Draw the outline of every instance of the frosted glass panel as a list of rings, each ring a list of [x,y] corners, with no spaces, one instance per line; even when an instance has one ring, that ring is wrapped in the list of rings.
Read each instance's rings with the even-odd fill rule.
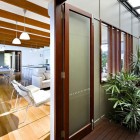
[[[90,19],[80,15],[73,12],[70,12],[69,31],[69,131],[70,135],[71,135],[86,125],[90,123]]]

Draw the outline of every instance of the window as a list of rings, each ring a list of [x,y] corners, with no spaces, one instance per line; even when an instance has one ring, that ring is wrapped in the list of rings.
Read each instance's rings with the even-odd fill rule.
[[[118,29],[112,26],[101,22],[101,59],[100,58],[101,64],[101,82],[107,81],[107,79],[109,76],[110,75],[112,76],[121,71],[129,71],[130,69],[130,65],[131,61],[132,61],[130,57],[132,53],[132,36],[126,33],[125,33]]]
[[[126,42],[125,43],[126,37],[126,36],[124,32],[121,32],[121,61],[120,66],[121,64],[121,70],[124,70],[124,65],[125,67],[124,62],[125,64],[125,58],[124,60],[125,56],[124,58],[125,54]]]
[[[101,35],[102,33],[101,44],[101,63],[102,61],[101,66],[101,77],[103,78],[101,78],[104,82],[107,78],[108,74],[108,56],[109,52],[108,54],[109,48],[109,31],[108,26],[107,26],[104,24],[102,24],[102,28]]]

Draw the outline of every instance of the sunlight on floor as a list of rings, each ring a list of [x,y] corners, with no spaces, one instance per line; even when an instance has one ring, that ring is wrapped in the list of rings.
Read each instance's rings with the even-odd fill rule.
[[[49,140],[50,138],[50,107],[49,103],[47,104],[45,104],[39,107],[32,107],[34,106],[29,107],[29,109],[27,113],[27,118],[25,122],[23,123],[25,116],[25,109],[27,105],[27,102],[22,98],[20,102],[19,109],[16,109],[15,106],[16,97],[16,93],[13,94],[15,95],[11,101],[9,100],[11,99],[12,87],[11,85],[6,85],[3,81],[3,79],[0,79],[0,139],[13,140],[32,140],[30,139],[38,140],[36,139],[45,140]]]

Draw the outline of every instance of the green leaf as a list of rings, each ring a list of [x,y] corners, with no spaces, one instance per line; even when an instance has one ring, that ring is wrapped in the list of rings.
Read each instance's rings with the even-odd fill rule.
[[[125,121],[126,119],[126,123],[128,123],[128,122],[131,118],[132,117],[132,113],[131,112],[126,116]]]

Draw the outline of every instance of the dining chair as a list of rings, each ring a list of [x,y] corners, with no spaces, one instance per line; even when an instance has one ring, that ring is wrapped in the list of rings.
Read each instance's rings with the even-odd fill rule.
[[[16,81],[17,80],[12,80],[11,83],[13,87],[13,89],[11,95],[10,102],[12,105],[12,101],[14,93],[16,93],[16,99],[14,107],[17,111],[19,108],[19,103],[18,102],[21,102],[19,101],[21,100],[18,101],[18,100],[20,96],[19,91],[20,91],[18,87],[18,86],[22,84]],[[41,89],[32,85],[26,86],[26,88],[31,92],[35,92]],[[17,107],[17,103],[18,103],[18,105]]]
[[[18,108],[19,106],[19,105],[21,97],[23,97],[28,103],[28,105],[26,107],[26,112],[25,117],[23,123],[26,121],[28,109],[29,109],[29,106],[32,106],[39,107],[39,106],[44,104],[50,101],[50,90],[46,91],[42,90],[32,91],[30,90],[26,87],[18,83],[13,83],[16,84],[15,89],[19,94],[20,96],[20,98],[18,102]]]

